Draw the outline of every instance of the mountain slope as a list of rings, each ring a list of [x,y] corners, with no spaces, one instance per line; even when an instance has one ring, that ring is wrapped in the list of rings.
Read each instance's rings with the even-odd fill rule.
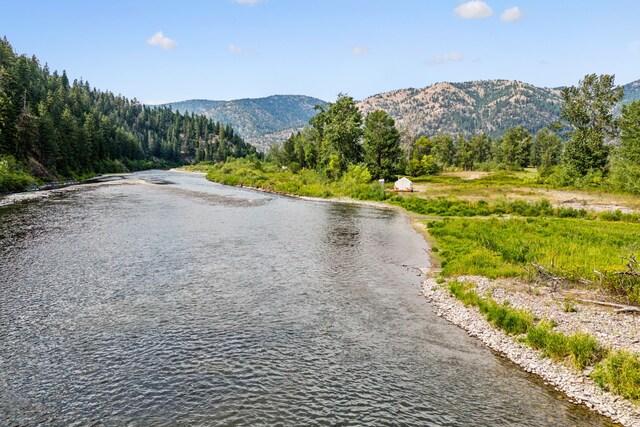
[[[321,104],[326,104],[326,102],[316,98],[299,95],[275,95],[264,98],[242,99],[229,101],[191,100],[166,104],[176,111],[203,114],[217,121],[230,124],[247,142],[264,149],[273,143],[284,140],[292,132],[296,131],[307,124],[316,113],[313,106]]]
[[[561,108],[560,90],[541,88],[517,81],[501,80],[488,80],[459,83],[440,83],[420,89],[403,89],[374,95],[358,103],[359,107],[365,114],[376,109],[385,110],[395,119],[399,127],[406,129],[409,133],[432,135],[437,133],[462,134],[469,135],[474,133],[483,132],[493,137],[501,136],[507,128],[522,125],[532,133],[559,119]]]
[[[640,100],[640,80],[636,80],[627,84],[623,86],[624,90],[624,96],[622,100],[622,104],[628,104],[635,101]]]

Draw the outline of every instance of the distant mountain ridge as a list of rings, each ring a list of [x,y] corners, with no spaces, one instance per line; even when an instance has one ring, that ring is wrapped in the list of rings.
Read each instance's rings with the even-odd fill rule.
[[[560,94],[562,87],[544,88],[513,80],[483,80],[458,83],[441,82],[419,89],[414,88],[402,89],[376,94],[357,103],[364,115],[376,109],[386,110],[396,121],[397,126],[412,135],[444,133],[469,135],[482,132],[492,137],[499,137],[509,128],[522,125],[532,133],[560,119],[562,103]],[[266,149],[272,144],[282,142],[292,133],[304,127],[317,112],[313,107],[328,104],[320,99],[302,95],[276,95],[263,98],[251,98],[228,101],[219,101],[199,99],[163,104],[175,110],[205,115],[217,121],[231,124],[246,141],[260,149]],[[640,79],[624,85],[625,94],[621,104],[626,104],[640,99]],[[620,105],[614,110],[619,113]]]
[[[521,125],[533,133],[560,118],[561,102],[560,91],[556,89],[537,87],[523,82],[506,80],[484,80],[459,83],[439,83],[420,89],[403,89],[374,95],[359,102],[358,105],[364,115],[376,109],[386,110],[396,121],[398,126],[415,135],[421,134],[432,135],[438,133],[460,134],[468,135],[481,132],[493,137],[501,136],[508,128]]]
[[[624,90],[624,96],[621,104],[628,104],[635,101],[640,100],[640,80],[636,80],[627,84],[623,86]]]
[[[249,98],[227,101],[203,100],[190,100],[165,104],[175,111],[203,114],[217,121],[230,124],[245,141],[262,149],[266,148],[273,143],[283,141],[292,133],[304,127],[317,112],[314,108],[317,105],[326,105],[325,101],[317,98],[301,95],[274,95],[269,97],[259,98]]]
[[[560,119],[562,105],[561,88],[544,88],[517,81],[505,80],[484,80],[459,83],[439,83],[420,89],[413,88],[396,90],[371,96],[359,102],[358,106],[365,115],[376,109],[382,109],[388,113],[396,120],[397,126],[414,135],[433,135],[437,133],[460,134],[467,135],[482,132],[492,137],[499,137],[509,128],[521,125],[532,133]],[[623,86],[625,93],[622,102],[613,110],[619,113],[620,106],[640,99],[640,79]]]

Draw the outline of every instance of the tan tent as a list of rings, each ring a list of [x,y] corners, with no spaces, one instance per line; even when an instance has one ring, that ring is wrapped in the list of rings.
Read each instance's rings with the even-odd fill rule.
[[[411,181],[405,177],[403,177],[395,182],[394,187],[394,191],[411,192],[413,191],[412,182],[413,181]]]

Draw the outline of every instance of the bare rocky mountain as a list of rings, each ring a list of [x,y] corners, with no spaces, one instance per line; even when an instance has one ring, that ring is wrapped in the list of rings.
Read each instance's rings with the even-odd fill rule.
[[[502,80],[488,80],[459,83],[438,83],[421,89],[409,88],[374,95],[357,103],[361,110],[365,114],[376,109],[386,110],[394,119],[399,127],[414,135],[420,134],[433,135],[437,133],[462,134],[467,135],[482,132],[494,137],[502,135],[507,128],[522,125],[533,133],[559,119],[561,108],[560,91],[556,89],[542,88],[516,81]]]

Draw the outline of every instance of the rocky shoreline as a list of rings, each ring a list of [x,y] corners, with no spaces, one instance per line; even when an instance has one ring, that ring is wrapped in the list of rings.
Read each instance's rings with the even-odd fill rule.
[[[640,407],[616,395],[602,390],[589,376],[590,371],[578,372],[564,365],[542,357],[539,352],[517,341],[512,337],[490,325],[476,307],[466,307],[459,301],[450,295],[449,291],[432,278],[427,278],[422,284],[422,293],[433,305],[437,315],[466,330],[470,336],[477,338],[490,348],[502,354],[528,372],[538,375],[546,382],[567,395],[572,402],[582,404],[624,426],[640,426]],[[573,323],[559,315],[563,309],[548,295],[537,295],[529,301],[520,291],[507,291],[502,284],[491,282],[487,278],[472,276],[464,276],[457,279],[476,284],[480,293],[489,292],[497,300],[510,302],[514,307],[527,308],[537,315],[556,320],[559,330],[591,332],[590,328],[584,326],[591,323],[591,329],[597,329],[601,331],[597,339],[605,344],[619,348],[625,348],[636,351],[634,342],[640,336],[635,333],[636,329],[626,330],[629,339],[618,340],[614,335],[607,340],[602,339],[607,326],[617,322],[616,316],[622,315],[600,312],[599,316],[593,317],[595,308],[581,306],[576,313],[586,310],[589,318],[583,317],[586,322],[576,315]],[[638,324],[634,316],[627,316],[624,321]],[[619,343],[634,344],[630,347]]]

